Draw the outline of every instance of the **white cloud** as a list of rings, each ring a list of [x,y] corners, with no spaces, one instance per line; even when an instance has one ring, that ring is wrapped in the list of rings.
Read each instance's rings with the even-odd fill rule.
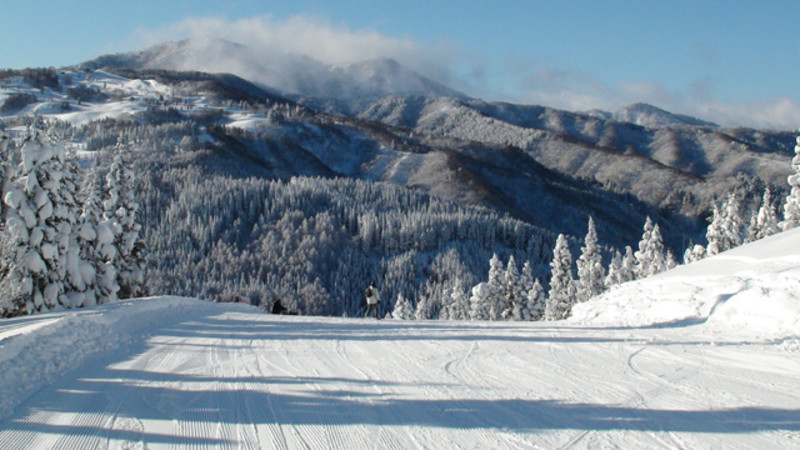
[[[323,63],[335,65],[360,62],[380,58],[391,58],[439,82],[456,86],[462,82],[454,76],[451,69],[459,52],[451,45],[441,43],[434,45],[424,45],[411,39],[391,37],[374,30],[365,29],[353,30],[345,26],[335,25],[325,20],[302,16],[295,16],[283,21],[276,20],[268,15],[231,21],[227,19],[210,17],[204,18],[189,18],[159,29],[139,29],[130,40],[143,47],[186,38],[203,39],[219,38],[245,45],[266,60],[273,58],[280,61],[287,53],[305,55]]]
[[[605,82],[581,70],[549,67],[537,67],[527,72],[523,69],[515,75],[516,93],[505,93],[506,100],[527,103],[535,103],[573,111],[587,111],[593,109],[613,111],[637,102],[648,103],[671,112],[693,116],[725,126],[743,126],[784,130],[794,130],[800,126],[800,103],[795,99],[787,97],[747,103],[733,100],[722,100],[714,96],[714,86],[719,80],[708,78],[695,81],[681,91],[670,90],[658,82],[646,81],[613,85]]]
[[[192,18],[158,29],[137,31],[130,41],[139,47],[186,38],[220,38],[246,45],[264,61],[263,65],[276,79],[296,77],[297,72],[279,73],[281,62],[286,54],[303,54],[326,64],[347,64],[378,58],[393,58],[410,68],[446,85],[480,98],[539,104],[576,111],[599,109],[614,111],[632,103],[645,102],[673,112],[690,115],[722,124],[785,129],[796,129],[800,124],[800,105],[796,99],[786,97],[750,103],[721,100],[714,95],[714,86],[718,81],[711,78],[701,79],[678,91],[668,89],[656,81],[648,80],[615,85],[606,82],[586,70],[560,66],[551,60],[539,60],[526,57],[510,58],[499,66],[489,61],[497,61],[494,55],[469,54],[457,45],[442,43],[432,45],[407,38],[391,37],[374,30],[364,29],[356,30],[321,19],[297,15],[286,20],[276,20],[268,15],[232,21],[221,18]],[[697,51],[707,59],[713,59],[710,50],[703,48]]]

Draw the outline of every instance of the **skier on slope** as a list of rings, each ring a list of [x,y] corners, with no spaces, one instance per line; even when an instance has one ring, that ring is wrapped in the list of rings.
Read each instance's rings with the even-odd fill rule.
[[[365,316],[365,318],[370,316],[378,320],[378,305],[380,301],[379,291],[377,290],[375,281],[372,281],[369,287],[367,288],[365,293],[367,306]]]

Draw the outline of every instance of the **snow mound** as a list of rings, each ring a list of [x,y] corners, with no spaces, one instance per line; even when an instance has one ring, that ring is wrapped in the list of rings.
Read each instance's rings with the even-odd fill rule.
[[[571,321],[585,325],[639,327],[703,324],[715,332],[756,336],[772,339],[787,339],[800,336],[800,229],[794,229],[691,264],[682,266],[654,277],[617,286],[599,297],[574,307]]]
[[[50,383],[60,375],[79,366],[92,356],[131,345],[144,339],[154,330],[183,318],[216,310],[246,307],[241,305],[219,304],[182,297],[156,297],[145,299],[130,300],[84,309],[38,314],[0,322],[0,384],[0,417],[6,416],[17,405],[31,394]]]

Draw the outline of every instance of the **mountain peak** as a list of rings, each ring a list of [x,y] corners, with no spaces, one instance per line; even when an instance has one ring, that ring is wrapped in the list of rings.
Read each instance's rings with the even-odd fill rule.
[[[261,50],[223,39],[215,38],[189,39],[157,45],[138,52],[103,56],[80,65],[88,68],[119,67],[131,69],[161,69],[218,73],[231,73],[263,86],[273,88],[283,92],[309,97],[339,99],[356,99],[394,95],[409,95],[468,98],[468,96],[424,76],[391,58],[382,58],[340,65],[330,65],[303,54]]]

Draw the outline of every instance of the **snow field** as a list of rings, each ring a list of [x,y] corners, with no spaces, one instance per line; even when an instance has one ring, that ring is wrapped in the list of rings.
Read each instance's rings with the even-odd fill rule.
[[[214,305],[191,298],[163,297],[158,299],[145,299],[133,301],[126,301],[104,306],[29,316],[0,322],[0,382],[0,389],[4,393],[0,398],[0,416],[4,416],[26,398],[68,371],[77,368],[89,357],[116,349],[128,346],[147,335],[148,329],[167,323],[175,318],[210,309]]]
[[[135,301],[81,311],[34,316],[8,323],[24,333],[22,323],[56,315],[62,326],[48,336],[44,327],[26,332],[37,343],[26,346],[36,354],[4,388],[52,364],[54,379],[17,398],[17,407],[0,422],[0,447],[5,448],[468,448],[788,448],[800,446],[800,364],[787,349],[767,341],[722,337],[701,326],[632,328],[579,326],[562,323],[407,321],[274,316],[240,305],[203,303],[186,299],[166,298]],[[61,337],[78,348],[70,367],[61,362],[68,348],[49,349]],[[80,328],[88,330],[76,340],[65,337]],[[5,340],[2,352],[25,333]]]

